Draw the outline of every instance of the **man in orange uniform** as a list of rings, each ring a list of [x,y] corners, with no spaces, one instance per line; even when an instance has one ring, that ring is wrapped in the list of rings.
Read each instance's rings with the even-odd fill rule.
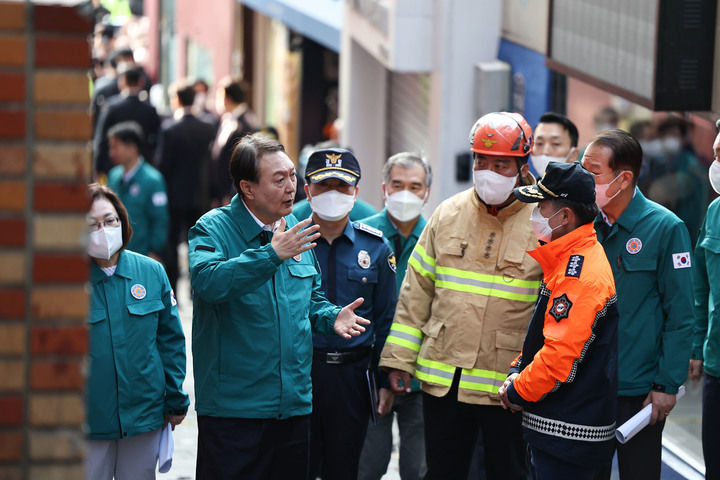
[[[613,275],[602,246],[597,240],[593,225],[597,213],[593,175],[578,164],[551,163],[538,184],[516,188],[513,193],[520,201],[539,204],[531,214],[532,227],[541,245],[528,253],[541,264],[544,275],[543,285],[520,354],[511,365],[510,374],[499,392],[503,407],[522,412],[522,419],[536,480],[568,478],[590,480],[610,466],[613,454],[617,387],[617,339],[618,313]]]

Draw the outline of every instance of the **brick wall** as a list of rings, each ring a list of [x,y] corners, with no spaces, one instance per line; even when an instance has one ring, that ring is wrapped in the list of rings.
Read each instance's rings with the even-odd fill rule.
[[[87,351],[87,331],[85,325],[88,301],[85,285],[88,274],[88,263],[83,244],[85,216],[89,206],[85,191],[90,172],[90,155],[86,146],[90,131],[87,69],[91,63],[87,38],[93,26],[78,15],[75,8],[0,0],[0,479],[82,479],[84,408],[83,404],[84,356]]]

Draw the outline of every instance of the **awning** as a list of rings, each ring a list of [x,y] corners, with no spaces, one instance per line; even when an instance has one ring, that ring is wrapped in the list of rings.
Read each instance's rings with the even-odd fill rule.
[[[264,15],[282,22],[289,28],[335,52],[340,52],[340,38],[343,21],[344,1],[340,0],[240,0],[240,3]]]

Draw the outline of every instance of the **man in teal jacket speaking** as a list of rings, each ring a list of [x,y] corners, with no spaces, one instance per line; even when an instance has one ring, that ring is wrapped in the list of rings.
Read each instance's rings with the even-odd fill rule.
[[[189,262],[193,295],[193,352],[198,430],[197,479],[237,478],[250,479],[305,479],[308,467],[309,416],[312,406],[311,364],[313,351],[311,329],[326,333],[333,331],[347,339],[359,335],[370,322],[354,314],[354,309],[364,302],[362,297],[341,309],[327,301],[320,289],[321,275],[313,249],[318,227],[309,225],[310,219],[299,222],[291,215],[296,186],[295,168],[280,143],[263,136],[253,135],[244,138],[234,150],[230,162],[230,172],[237,192],[230,204],[213,210],[204,215],[189,232]]]

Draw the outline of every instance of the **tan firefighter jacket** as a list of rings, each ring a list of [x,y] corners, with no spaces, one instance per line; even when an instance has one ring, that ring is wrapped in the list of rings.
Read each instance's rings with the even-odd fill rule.
[[[530,214],[535,205],[516,201],[492,216],[472,188],[448,199],[437,208],[423,232],[410,258],[405,279],[402,284],[394,320],[382,354],[380,367],[407,371],[422,382],[422,390],[435,396],[445,396],[449,390],[457,368],[461,369],[458,400],[465,403],[499,405],[497,391],[507,376],[511,363],[519,353],[540,287],[542,272],[539,264],[525,252],[538,246],[531,226]],[[526,176],[525,183],[535,182],[531,176]]]

